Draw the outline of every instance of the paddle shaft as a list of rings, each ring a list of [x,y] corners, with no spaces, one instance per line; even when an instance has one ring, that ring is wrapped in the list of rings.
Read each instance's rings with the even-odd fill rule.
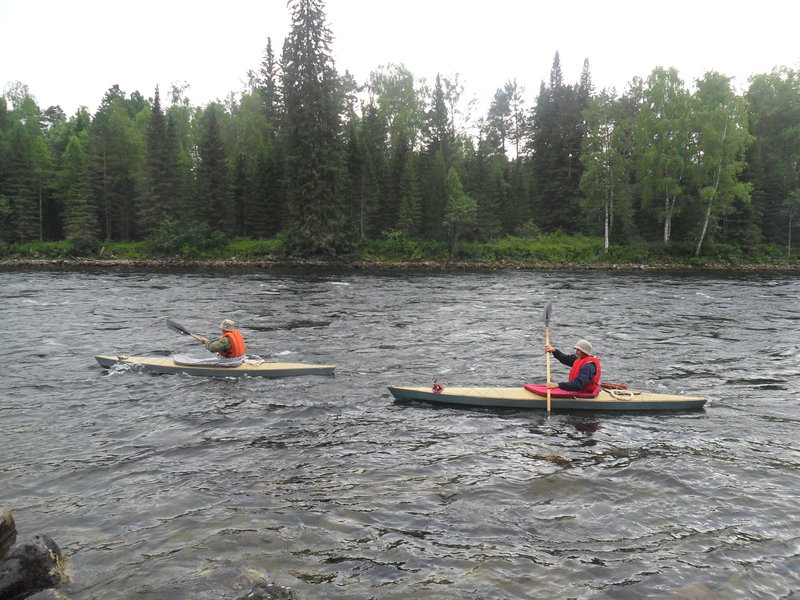
[[[546,375],[548,387],[547,390],[547,411],[549,412],[551,409],[551,391],[549,386],[551,379],[551,356],[549,352],[546,352]],[[549,346],[550,344],[549,331],[549,326],[546,325],[545,329],[546,339],[546,345]]]
[[[547,394],[547,411],[550,412],[551,408],[551,393],[550,389],[551,375],[551,364],[550,353],[545,349],[546,357]],[[543,315],[545,325],[546,347],[550,346],[549,329],[549,323],[552,310],[552,302],[546,302]]]

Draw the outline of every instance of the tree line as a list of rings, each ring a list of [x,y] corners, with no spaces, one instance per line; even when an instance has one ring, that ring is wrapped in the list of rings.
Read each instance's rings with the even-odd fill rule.
[[[513,79],[496,90],[487,113],[476,120],[464,120],[466,94],[457,77],[420,81],[402,65],[379,66],[363,84],[335,68],[323,0],[294,0],[289,3],[293,24],[278,57],[269,39],[259,68],[249,73],[246,90],[197,108],[186,99],[186,86],[173,85],[163,98],[158,87],[151,98],[110,87],[93,115],[85,107],[69,118],[57,105],[42,111],[24,83],[12,84],[0,100],[0,241],[8,244],[44,240],[69,240],[77,247],[90,249],[108,241],[134,241],[191,229],[204,236],[280,238],[283,249],[292,254],[336,254],[362,242],[393,236],[442,241],[456,251],[460,240],[486,240],[561,231],[604,237],[605,246],[643,243],[680,244],[699,256],[708,246],[730,246],[746,252],[764,243],[791,246],[793,224],[800,211],[800,73],[785,67],[751,77],[747,91],[737,94],[729,77],[711,71],[688,88],[675,69],[657,67],[645,78],[633,77],[624,93],[593,87],[587,59],[577,84],[565,83],[557,52],[548,78],[531,101]]]

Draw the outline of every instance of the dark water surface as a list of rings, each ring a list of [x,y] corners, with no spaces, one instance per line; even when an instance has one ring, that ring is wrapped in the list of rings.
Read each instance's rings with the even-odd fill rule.
[[[800,276],[779,274],[753,275],[575,272],[513,272],[389,273],[289,271],[166,272],[0,271],[0,321],[3,325],[0,506],[12,509],[21,537],[43,532],[53,537],[68,556],[73,578],[66,590],[74,600],[240,598],[228,580],[231,569],[264,574],[310,599],[800,598]],[[656,414],[570,413],[447,408],[392,402],[388,384],[514,385],[545,380],[543,304],[552,299],[551,340],[565,349],[585,336],[604,361],[604,379],[655,391],[705,395],[710,401],[702,411]],[[223,317],[236,319],[252,351],[278,360],[337,364],[334,377],[215,379],[102,370],[93,354],[206,353],[198,344],[165,328],[167,316],[199,334],[213,335]],[[568,369],[554,362],[554,379],[563,380]]]

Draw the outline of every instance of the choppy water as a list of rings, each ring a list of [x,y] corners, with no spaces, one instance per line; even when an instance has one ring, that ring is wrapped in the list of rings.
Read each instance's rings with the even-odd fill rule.
[[[751,275],[576,272],[503,272],[395,273],[272,271],[184,272],[0,271],[0,321],[3,325],[0,504],[13,511],[21,537],[47,532],[67,553],[74,578],[66,590],[74,600],[239,598],[227,576],[232,568],[262,573],[310,599],[797,598],[800,587],[800,381],[800,276],[788,274]],[[668,414],[592,414],[448,408],[393,403],[386,384],[516,385],[544,381],[542,306],[553,300],[552,342],[565,348],[585,336],[604,360],[604,379],[656,391],[706,395],[711,400],[702,411]],[[251,351],[280,360],[337,364],[337,375],[276,380],[159,376],[133,371],[103,371],[93,354],[205,353],[190,339],[164,327],[168,316],[200,334],[213,335],[220,320],[232,316],[244,332]],[[567,371],[554,362],[554,379]]]

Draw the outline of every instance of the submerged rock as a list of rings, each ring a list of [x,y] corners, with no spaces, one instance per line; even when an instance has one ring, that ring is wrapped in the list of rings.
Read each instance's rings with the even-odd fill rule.
[[[182,576],[172,583],[194,600],[302,600],[301,596],[289,588],[272,583],[269,574],[258,569],[254,569],[227,562],[223,564],[205,568],[200,572],[190,576]]]
[[[48,589],[36,593],[28,597],[24,600],[70,600],[67,596],[60,592],[56,590],[52,589]]]
[[[237,600],[302,600],[294,591],[289,588],[271,584],[259,583],[253,587],[251,591]]]

